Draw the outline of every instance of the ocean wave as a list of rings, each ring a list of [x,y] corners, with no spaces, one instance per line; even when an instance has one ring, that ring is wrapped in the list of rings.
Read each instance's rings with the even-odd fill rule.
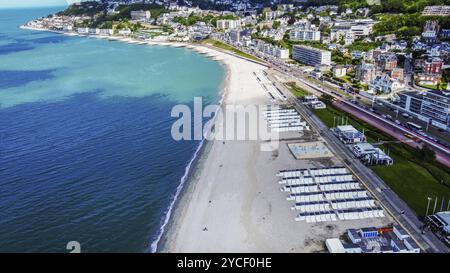
[[[150,244],[150,249],[153,254],[157,252],[158,245],[165,231],[166,226],[169,222],[173,209],[185,184],[188,179],[193,164],[197,158],[204,144],[204,139],[199,144],[193,156],[186,167],[184,174],[180,180],[180,184],[178,186],[170,204],[167,211],[163,217],[162,225],[161,225],[155,240]]]

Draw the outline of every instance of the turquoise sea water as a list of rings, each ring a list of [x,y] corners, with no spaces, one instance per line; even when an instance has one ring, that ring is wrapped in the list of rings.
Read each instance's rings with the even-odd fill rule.
[[[149,251],[151,243],[158,237],[163,220],[199,143],[192,141],[175,142],[169,134],[173,120],[170,116],[171,107],[180,103],[192,105],[193,96],[202,96],[205,103],[217,103],[219,89],[224,77],[224,69],[218,63],[190,50],[153,46],[132,45],[90,38],[72,37],[49,33],[18,29],[19,25],[33,18],[44,16],[57,9],[0,10],[0,248],[0,252],[64,252],[68,241],[79,241],[84,252],[136,252]]]

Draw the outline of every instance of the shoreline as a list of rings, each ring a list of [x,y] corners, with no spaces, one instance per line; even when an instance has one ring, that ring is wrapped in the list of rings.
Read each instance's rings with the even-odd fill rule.
[[[161,252],[167,252],[167,242],[170,241],[171,234],[173,233],[183,210],[183,204],[189,202],[190,193],[197,181],[196,178],[202,170],[202,168],[210,150],[212,145],[209,141],[203,139],[200,143],[193,157],[186,168],[185,179],[181,178],[180,184],[175,195],[172,200],[167,212],[163,217],[164,221],[163,225],[160,228],[160,232],[155,240],[151,244],[150,248],[152,253]],[[223,106],[223,103],[226,97],[229,86],[229,79],[230,75],[229,66],[221,60],[214,60],[216,61],[225,68],[225,76],[219,89],[218,104],[219,108]]]
[[[286,200],[286,195],[281,192],[275,173],[283,169],[309,168],[334,166],[343,162],[336,157],[325,160],[294,160],[287,144],[310,139],[307,133],[286,134],[286,139],[273,151],[267,152],[261,150],[262,141],[215,140],[207,141],[200,145],[187,167],[167,210],[160,220],[160,232],[152,237],[147,249],[158,252],[174,252],[178,253],[197,252],[226,252],[230,253],[271,252],[324,252],[324,239],[340,236],[346,229],[368,226],[383,226],[391,222],[389,218],[346,221],[329,223],[309,223],[293,221],[298,214]],[[271,73],[267,65],[234,54],[228,51],[200,44],[184,44],[183,47],[193,50],[220,63],[226,70],[223,86],[219,88],[219,107],[226,105],[248,105],[263,106],[271,104],[271,99],[256,75],[263,71]],[[141,42],[128,38],[73,34],[72,36],[80,36],[112,40],[134,44],[169,46],[174,43]]]
[[[212,141],[202,140],[201,147],[197,156],[192,165],[187,178],[179,194],[177,199],[174,200],[172,211],[173,211],[165,229],[159,238],[157,244],[152,252],[170,252],[169,247],[170,239],[176,231],[177,224],[179,224],[181,216],[185,212],[183,204],[184,205],[188,204],[191,199],[194,190],[205,163],[213,144]],[[225,76],[221,85],[219,95],[218,108],[223,107],[229,88],[229,82],[231,74],[229,65],[225,62],[221,60],[216,60],[225,68]]]
[[[232,52],[222,49],[207,45],[195,43],[175,41],[163,41],[147,40],[137,39],[129,37],[123,36],[117,36],[94,34],[81,34],[74,32],[67,32],[48,29],[32,27],[24,25],[18,27],[27,30],[39,31],[44,32],[48,32],[74,37],[79,37],[94,38],[104,40],[121,42],[130,44],[156,46],[164,46],[176,48],[185,48],[193,50],[199,53],[207,56],[207,57],[220,62],[220,60],[215,59],[216,56],[210,50],[220,53],[222,53],[242,59],[264,66],[268,67],[268,64],[266,63],[254,60],[241,56],[237,55]],[[203,50],[207,48],[207,51]]]
[[[202,160],[205,160],[211,147],[210,141],[201,140],[193,156],[185,168],[185,173],[180,179],[180,183],[170,201],[170,204],[163,216],[161,218],[161,224],[158,232],[148,246],[148,251],[154,253],[164,251],[165,247],[165,243],[169,240],[172,228],[176,225],[179,212],[182,201],[189,197],[189,190],[195,182],[195,177],[201,171],[202,165]],[[221,59],[217,59],[216,56],[209,54],[200,48],[208,50],[215,50],[209,47],[201,45],[178,42],[146,41],[139,40],[126,37],[95,35],[86,35],[75,33],[70,33],[47,29],[36,28],[25,26],[20,26],[21,29],[31,30],[36,31],[47,32],[74,37],[78,37],[93,38],[139,45],[152,45],[191,49],[196,52],[219,63],[225,70],[224,78],[219,88],[217,105],[221,108],[226,97],[229,86],[230,69],[229,65]],[[219,54],[222,51],[216,50]]]

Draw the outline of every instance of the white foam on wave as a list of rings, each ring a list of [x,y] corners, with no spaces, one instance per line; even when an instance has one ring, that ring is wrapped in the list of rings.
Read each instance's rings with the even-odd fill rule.
[[[178,186],[167,211],[165,215],[163,216],[164,218],[163,223],[160,228],[158,234],[156,238],[151,244],[151,252],[154,253],[158,250],[157,249],[158,245],[165,231],[165,227],[166,227],[170,219],[172,212],[172,211],[179,196],[184,186],[184,185],[188,178],[192,164],[197,158],[200,151],[203,146],[204,142],[204,140],[202,140],[196,150],[193,156],[189,162],[185,169],[184,175],[182,176],[180,184]]]
[[[205,139],[203,139],[200,143],[191,159],[185,169],[184,175],[182,177],[169,207],[166,213],[163,217],[164,218],[163,223],[160,228],[157,235],[156,239],[151,243],[151,247],[150,249],[153,254],[157,252],[158,245],[165,231],[165,227],[166,227],[169,221],[174,207],[176,202],[177,201],[186,181],[187,181],[189,175],[191,170],[192,165],[197,158],[199,153],[204,145]],[[219,99],[219,103],[216,110],[218,111],[223,103],[225,98],[224,92],[222,92]],[[216,114],[213,118],[215,124],[217,117]],[[228,81],[228,73],[224,81]],[[227,89],[222,86],[222,90]]]

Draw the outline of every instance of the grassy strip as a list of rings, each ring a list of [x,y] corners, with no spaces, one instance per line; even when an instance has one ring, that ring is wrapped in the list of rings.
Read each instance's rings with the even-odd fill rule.
[[[204,44],[206,44],[211,45],[218,48],[229,51],[233,53],[242,57],[254,60],[260,62],[264,62],[254,56],[241,51],[231,46],[219,41],[211,39],[206,39],[201,42]]]
[[[304,97],[309,95],[309,92],[304,89],[300,87],[294,82],[288,82],[290,83],[286,83],[286,84],[288,88],[295,97],[299,98]]]
[[[422,84],[416,83],[416,85],[421,87],[433,90],[446,90],[447,88],[447,83],[440,83],[436,85],[424,84]]]
[[[435,198],[436,196],[441,200],[443,196],[447,201],[450,196],[450,174],[448,168],[433,160],[426,159],[420,150],[412,148],[402,143],[396,143],[392,142],[377,146],[387,151],[394,160],[394,165],[390,166],[374,166],[370,168],[419,215],[424,215],[426,211],[427,201],[427,197]],[[326,109],[318,109],[313,111],[324,123],[328,127],[333,127],[333,123],[337,122],[337,117],[348,117],[348,123],[360,130],[364,128],[366,136],[369,142],[388,141],[396,141],[392,137],[364,122],[348,115],[333,106],[328,104]],[[438,201],[438,208],[440,208],[440,201]]]

